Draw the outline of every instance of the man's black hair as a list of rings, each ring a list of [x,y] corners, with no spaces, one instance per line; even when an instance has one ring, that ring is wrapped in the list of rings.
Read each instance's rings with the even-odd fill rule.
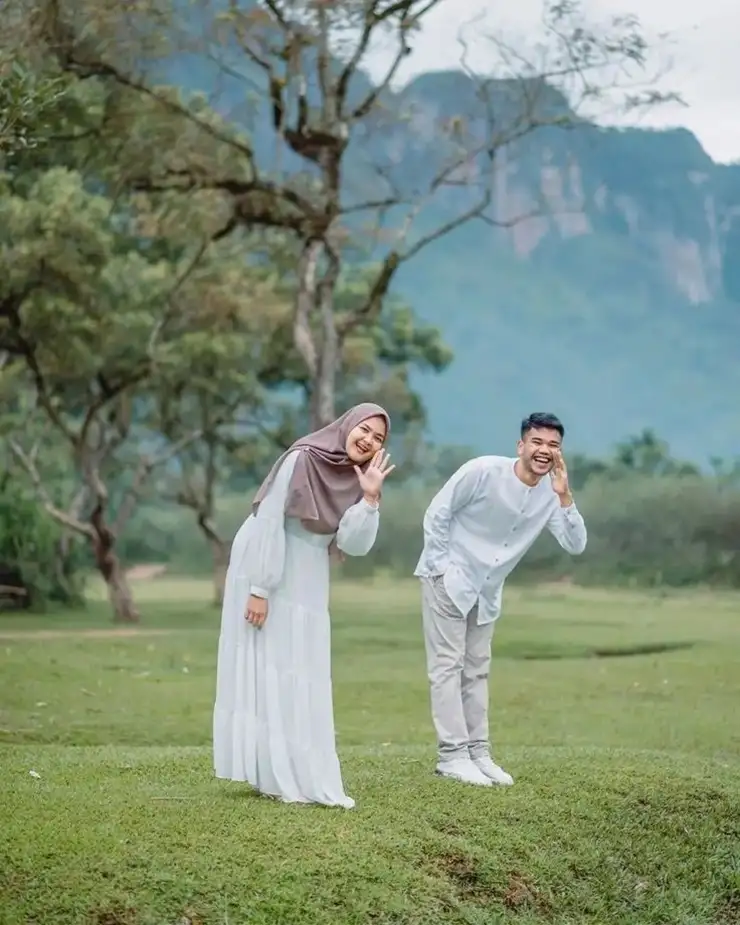
[[[565,430],[563,425],[559,419],[554,414],[542,412],[534,412],[521,421],[521,438],[523,439],[530,430],[537,429],[549,429],[557,431],[562,439],[564,436]]]

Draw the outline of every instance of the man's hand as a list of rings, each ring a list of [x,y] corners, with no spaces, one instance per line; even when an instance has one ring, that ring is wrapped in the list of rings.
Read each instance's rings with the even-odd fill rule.
[[[259,630],[263,625],[267,617],[268,609],[268,601],[264,598],[258,597],[254,595],[250,595],[247,602],[245,610],[245,620]]]
[[[562,454],[559,450],[555,452],[554,465],[550,473],[551,480],[553,489],[558,496],[562,507],[569,507],[573,502],[573,498],[570,490],[566,465]]]

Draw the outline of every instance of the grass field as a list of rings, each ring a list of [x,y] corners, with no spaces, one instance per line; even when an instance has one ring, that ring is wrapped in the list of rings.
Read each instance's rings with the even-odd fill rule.
[[[4,925],[197,925],[545,925],[739,925],[740,905],[740,597],[700,593],[666,596],[546,588],[509,591],[494,642],[491,715],[497,758],[516,777],[514,788],[481,790],[436,779],[415,584],[338,585],[334,594],[334,686],[339,745],[347,791],[358,801],[354,812],[279,805],[253,795],[245,786],[212,779],[209,742],[219,615],[208,605],[208,583],[166,580],[137,587],[145,622],[135,635],[114,635],[101,601],[74,615],[0,616],[0,770],[3,781],[0,841],[0,922]]]

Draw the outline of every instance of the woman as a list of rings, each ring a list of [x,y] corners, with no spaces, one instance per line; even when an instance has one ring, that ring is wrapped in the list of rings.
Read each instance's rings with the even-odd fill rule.
[[[384,480],[394,469],[383,447],[391,430],[389,416],[379,405],[364,403],[351,409],[333,423],[297,441],[277,462],[256,494],[252,512],[234,538],[226,581],[218,659],[217,692],[213,723],[215,776],[249,783],[261,793],[287,802],[312,803],[352,808],[355,802],[345,794],[335,745],[330,660],[330,619],[328,610],[330,545],[353,557],[367,554],[377,535],[379,499]]]

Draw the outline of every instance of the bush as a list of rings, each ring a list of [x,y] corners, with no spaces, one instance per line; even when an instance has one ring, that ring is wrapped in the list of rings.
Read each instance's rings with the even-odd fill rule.
[[[718,480],[691,475],[650,476],[624,473],[618,480],[608,475],[593,477],[578,495],[578,505],[585,517],[590,540],[586,552],[577,558],[566,555],[548,533],[543,534],[510,577],[513,582],[551,581],[567,577],[580,584],[680,587],[701,584],[740,588],[740,491],[723,486]],[[371,577],[376,571],[388,571],[401,576],[411,576],[423,546],[422,522],[425,509],[439,486],[408,485],[390,486],[385,492],[378,539],[369,557],[347,559],[340,574],[354,578]],[[172,570],[201,575],[211,575],[211,553],[191,511],[181,508],[141,507],[121,541],[121,553],[125,562],[167,562]],[[224,496],[219,503],[218,523],[223,537],[229,542],[248,511],[252,493]]]
[[[37,609],[51,602],[77,606],[83,601],[84,579],[86,561],[85,550],[75,538],[64,549],[62,542],[63,532],[59,525],[40,509],[35,499],[7,476],[0,484],[0,563],[7,574],[18,576],[16,580],[27,592],[26,602]]]
[[[120,539],[117,548],[122,561],[128,566],[140,563],[166,563],[172,571],[195,576],[204,577],[212,575],[212,558],[208,542],[198,525],[196,515],[188,508],[173,505],[159,506],[150,502],[138,508]],[[229,544],[249,511],[253,490],[246,494],[229,494],[219,499],[216,520],[221,537]]]
[[[694,476],[654,477],[635,475],[621,478],[618,482],[606,477],[592,479],[578,496],[578,505],[585,518],[590,539],[584,555],[573,558],[564,552],[549,533],[544,533],[511,575],[512,582],[555,580],[568,577],[578,584],[620,585],[626,584],[644,587],[677,587],[701,584],[740,588],[740,494],[711,479]],[[384,503],[378,540],[371,556],[361,560],[347,560],[342,572],[355,577],[370,576],[375,569],[389,569],[403,576],[412,574],[422,548],[422,519],[427,505],[437,488],[414,489],[389,489]]]
[[[616,484],[602,479],[587,486],[580,504],[589,530],[588,548],[582,559],[574,564],[573,573],[578,582],[595,584],[629,583],[639,586],[680,586],[707,584],[740,587],[740,492],[722,487],[716,480],[697,477],[635,477]]]

